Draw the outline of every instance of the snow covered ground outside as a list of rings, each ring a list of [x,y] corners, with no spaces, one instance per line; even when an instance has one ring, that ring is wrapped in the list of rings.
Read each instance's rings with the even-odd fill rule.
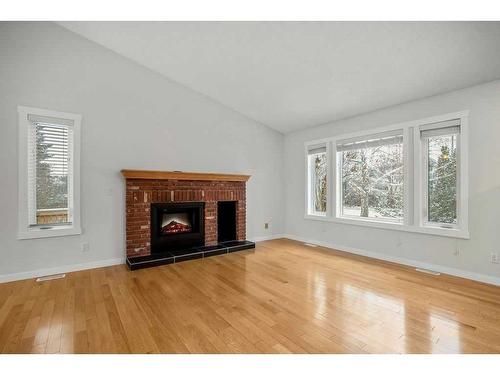
[[[360,217],[361,209],[361,207],[350,207],[344,206],[343,209],[343,216],[345,216]],[[382,218],[393,221],[399,221],[395,218],[390,218],[384,217],[374,209],[373,208],[369,208],[369,217],[372,218]]]

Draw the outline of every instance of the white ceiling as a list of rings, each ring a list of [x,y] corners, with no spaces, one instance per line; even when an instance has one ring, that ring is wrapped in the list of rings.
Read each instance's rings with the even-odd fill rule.
[[[204,94],[245,115],[284,133],[363,113],[384,107],[469,86],[500,78],[500,22],[58,22],[63,26],[192,89]]]

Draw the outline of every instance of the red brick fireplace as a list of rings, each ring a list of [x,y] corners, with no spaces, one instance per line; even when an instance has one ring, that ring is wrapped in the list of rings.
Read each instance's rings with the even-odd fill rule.
[[[201,173],[169,172],[122,170],[122,173],[126,180],[126,254],[128,258],[147,256],[151,254],[151,204],[160,203],[204,202],[204,242],[206,246],[217,244],[217,213],[218,202],[225,201],[234,201],[236,206],[236,239],[242,241],[246,239],[246,182],[250,176],[240,175]]]

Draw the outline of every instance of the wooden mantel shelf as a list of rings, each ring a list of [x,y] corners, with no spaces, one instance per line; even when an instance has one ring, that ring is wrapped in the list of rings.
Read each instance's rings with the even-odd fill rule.
[[[122,170],[121,173],[127,179],[135,179],[178,180],[209,181],[247,181],[250,177],[250,175],[231,174],[209,173],[192,172],[172,171],[158,171],[136,170]]]

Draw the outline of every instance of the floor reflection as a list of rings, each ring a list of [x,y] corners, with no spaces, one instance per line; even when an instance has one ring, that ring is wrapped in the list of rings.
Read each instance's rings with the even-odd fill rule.
[[[405,301],[405,330],[403,339],[405,344],[405,353],[428,353],[431,351],[432,341],[432,328],[428,313],[420,308],[418,305],[410,301]]]
[[[459,322],[444,317],[431,312],[430,317],[430,323],[432,327],[432,333],[433,339],[432,352],[434,353],[443,352],[443,350],[447,353],[461,353],[462,349],[461,347],[460,326]]]
[[[408,301],[406,304],[405,335],[406,352],[411,353],[462,353],[460,330],[460,323],[455,320],[451,317],[447,317],[442,311],[436,311],[429,307],[429,309],[423,309]]]
[[[359,287],[349,284],[345,284],[342,289],[342,293],[344,300],[344,305],[346,305],[357,321],[355,323],[359,332],[359,336],[363,341],[371,343],[366,349],[371,352],[405,352],[404,342],[402,339],[405,329],[405,306],[403,300],[393,296],[383,294],[382,292]]]
[[[369,349],[405,353],[461,353],[463,349],[461,339],[461,324],[452,316],[448,316],[446,311],[430,307],[423,307],[421,303],[405,299],[404,296],[387,295],[379,290],[373,290],[364,286],[344,283],[339,285],[341,293],[335,296],[336,300],[328,300],[327,285],[333,286],[331,282],[325,281],[325,275],[318,273],[311,276],[314,297],[315,317],[324,317],[330,312],[332,321],[338,321],[332,312],[332,307],[338,305],[349,311],[349,319],[344,319],[345,327],[353,331],[360,338],[369,338],[368,342],[378,343]]]
[[[327,317],[327,288],[326,283],[324,279],[324,275],[320,273],[315,273],[314,277],[313,286],[314,303],[315,303],[314,317],[317,318]]]

